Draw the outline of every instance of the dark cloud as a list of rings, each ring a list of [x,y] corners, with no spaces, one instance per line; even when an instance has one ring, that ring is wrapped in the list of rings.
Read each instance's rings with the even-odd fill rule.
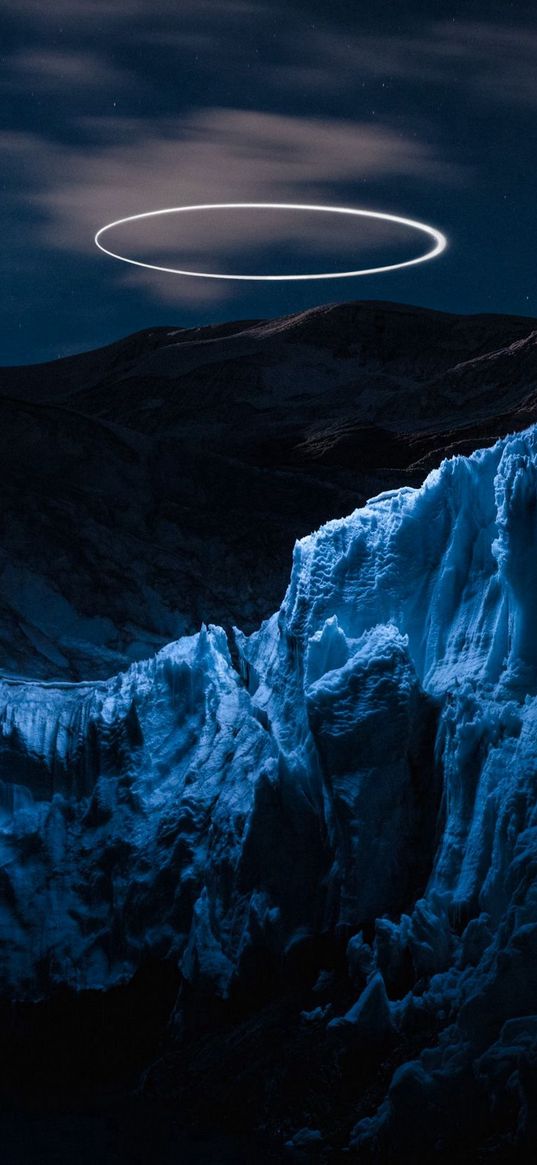
[[[26,92],[29,88],[34,91],[61,95],[73,89],[93,90],[102,93],[104,88],[115,91],[122,90],[134,80],[126,69],[120,68],[103,55],[95,52],[66,50],[55,48],[30,48],[15,53],[11,56],[3,73],[2,84],[3,91]]]
[[[46,4],[37,0],[4,0],[3,11],[25,24],[27,48],[11,61],[7,58],[8,74],[20,67],[20,81],[25,84],[34,66],[36,77],[52,77],[57,56],[56,87],[68,86],[78,58],[83,80],[92,66],[96,78],[111,69],[107,54],[120,36],[122,51],[138,45],[138,71],[141,80],[147,67],[142,50],[160,50],[182,62],[195,59],[198,70],[210,72],[217,65],[221,84],[241,63],[246,70],[253,69],[270,91],[296,93],[307,88],[316,104],[329,94],[358,89],[363,82],[371,79],[436,87],[454,86],[498,103],[516,102],[533,106],[537,99],[537,29],[523,17],[528,6],[520,6],[516,23],[499,21],[495,14],[502,9],[490,4],[488,19],[471,19],[476,5],[467,5],[468,18],[439,19],[417,15],[414,5],[401,5],[401,19],[396,25],[384,15],[382,32],[371,32],[371,20],[336,21],[324,10],[308,19],[300,6],[251,0],[160,0],[153,5],[146,0],[56,0]],[[85,57],[80,51],[80,41],[88,41],[99,46]],[[58,45],[59,37],[65,44],[65,56]],[[75,40],[77,48],[71,53],[68,45]],[[38,49],[31,44],[38,37]]]
[[[182,24],[194,18],[202,21],[226,19],[235,15],[243,18],[270,10],[270,4],[260,0],[159,0],[153,4],[150,0],[51,0],[47,3],[37,0],[3,0],[2,7],[5,15],[9,14],[17,20],[24,21],[26,28],[49,29],[54,33],[74,31],[78,37],[82,33],[118,28],[128,35],[136,28],[144,26],[153,27],[160,24]]]
[[[451,87],[479,96],[495,104],[519,103],[534,106],[537,101],[537,32],[534,26],[514,27],[487,21],[449,20],[429,20],[412,29],[396,34],[375,35],[336,30],[321,26],[305,29],[302,44],[301,61],[298,70],[290,52],[278,80],[295,91],[307,85],[318,92],[327,94],[341,91],[342,84],[354,86],[372,78],[445,90]]]

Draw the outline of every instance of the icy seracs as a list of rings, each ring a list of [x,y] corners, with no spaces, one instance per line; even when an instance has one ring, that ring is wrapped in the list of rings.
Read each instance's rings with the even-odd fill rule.
[[[344,936],[356,1002],[343,1016],[326,1015],[334,1039],[346,1030],[419,1048],[399,1065],[377,1114],[358,1121],[351,1142],[364,1153],[382,1153],[395,1137],[402,1153],[412,1133],[411,1112],[434,1114],[422,1127],[426,1152],[450,1141],[455,1092],[460,1120],[476,1108],[492,1110],[507,1087],[521,1144],[529,1135],[528,1072],[537,1048],[537,973],[537,427],[469,457],[447,461],[417,490],[394,490],[296,544],[289,588],[279,612],[248,639],[238,631],[231,655],[224,631],[211,626],[108,681],[75,685],[4,679],[1,686],[1,988],[14,997],[38,997],[58,983],[104,987],[130,976],[147,953],[175,959],[193,989],[226,997],[270,965],[278,982],[297,955],[323,935]],[[420,1031],[431,1046],[419,1052]]]

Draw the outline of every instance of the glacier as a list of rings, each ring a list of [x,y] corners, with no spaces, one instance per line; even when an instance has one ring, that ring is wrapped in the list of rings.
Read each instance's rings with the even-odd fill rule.
[[[185,985],[176,1006],[177,1031],[197,1012],[257,990],[275,994],[297,976],[326,977],[330,950],[343,949],[348,988],[345,1007],[335,995],[301,1018],[342,1054],[392,1064],[374,1104],[365,1107],[358,1094],[346,1146],[362,1160],[416,1159],[449,1158],[464,1136],[496,1151],[524,1152],[537,1133],[537,935],[537,426],[471,454],[446,460],[419,487],[382,493],[346,518],[333,520],[295,545],[289,585],[280,610],[251,635],[206,626],[108,680],[73,683],[0,677],[0,989],[4,998],[41,1000],[63,985],[82,992],[128,981],[148,957],[174,961]],[[317,1129],[296,1129],[286,1148],[300,1160],[304,1145],[323,1140]]]

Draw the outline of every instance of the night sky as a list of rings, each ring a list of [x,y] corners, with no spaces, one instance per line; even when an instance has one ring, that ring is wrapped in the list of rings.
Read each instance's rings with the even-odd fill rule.
[[[535,194],[537,183],[537,16],[534,3],[471,3],[438,4],[219,0],[1,0],[3,253],[1,362],[16,363],[48,359],[97,346],[144,327],[280,315],[325,302],[359,298],[395,300],[455,311],[492,311],[537,316]],[[311,202],[362,207],[425,220],[446,233],[449,250],[432,263],[381,276],[300,284],[237,284],[159,274],[118,263],[97,251],[92,240],[96,230],[111,219],[168,206],[221,201]],[[290,223],[270,212],[258,219],[217,212],[185,230],[184,221],[125,239],[132,255],[159,262],[202,259],[207,270],[277,271],[370,265],[412,255],[424,247],[420,237],[346,226],[333,232],[300,215]]]

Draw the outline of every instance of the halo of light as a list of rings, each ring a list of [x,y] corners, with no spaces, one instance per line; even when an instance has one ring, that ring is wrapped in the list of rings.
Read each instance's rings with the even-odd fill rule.
[[[361,209],[335,206],[265,202],[233,202],[228,203],[203,204],[166,208],[125,217],[107,224],[98,230],[94,240],[98,248],[109,256],[126,263],[147,269],[191,277],[243,281],[298,281],[347,278],[384,273],[416,265],[431,260],[443,252],[447,245],[447,239],[442,232],[428,224],[398,215]],[[252,275],[205,272],[179,269],[145,262],[127,257],[109,249],[102,244],[101,239],[104,233],[127,223],[160,216],[187,212],[226,209],[253,209],[274,209],[312,211],[363,217],[386,221],[409,227],[425,234],[433,240],[433,246],[426,252],[416,257],[399,262],[375,267],[337,272],[326,272],[307,274],[256,274]]]

